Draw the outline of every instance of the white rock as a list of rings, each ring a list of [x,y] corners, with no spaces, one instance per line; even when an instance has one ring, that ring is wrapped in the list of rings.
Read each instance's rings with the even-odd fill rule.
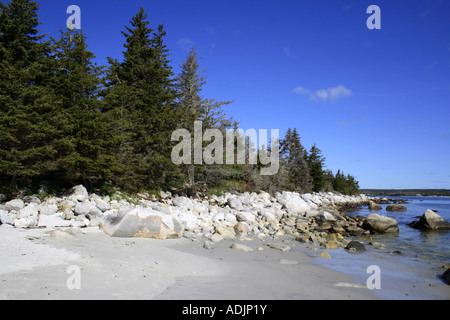
[[[296,214],[305,213],[308,209],[309,211],[309,207],[306,202],[302,199],[298,193],[292,192],[286,192],[284,191],[281,197],[280,202],[282,204],[286,207],[289,212]]]
[[[64,213],[67,214],[71,213],[74,209],[76,205],[73,201],[67,199],[62,201],[58,204],[58,209]]]
[[[183,209],[193,211],[194,209],[194,205],[191,199],[190,199],[186,197],[182,196],[180,197],[176,197],[172,199],[172,203],[177,206]]]
[[[90,212],[93,207],[90,202],[78,202],[75,207],[74,212],[78,215],[83,215],[87,216]]]
[[[24,200],[19,199],[15,199],[5,203],[5,209],[8,211],[18,211],[22,209],[25,205],[23,201]]]
[[[28,228],[32,228],[36,226],[36,221],[34,218],[30,217],[31,218],[22,218],[15,220],[14,226],[17,228],[24,228],[24,229]]]
[[[209,239],[211,241],[215,243],[225,240],[224,239],[219,233],[214,233],[214,235],[213,233]]]
[[[255,215],[249,212],[238,212],[236,215],[237,221],[251,222],[255,222]]]
[[[67,220],[64,219],[64,214],[62,213],[56,213],[52,215],[44,215],[42,214],[39,216],[38,227],[54,228],[55,227],[67,227],[71,226],[71,221]]]
[[[176,217],[147,208],[137,207],[139,208],[121,210],[118,215],[108,215],[103,218],[102,223],[102,228],[104,232],[113,237],[139,237],[163,239],[179,238],[183,235],[184,227]]]
[[[227,203],[230,208],[240,211],[241,210],[243,210],[242,202],[238,198],[232,197],[230,198],[228,198]]]
[[[331,213],[327,212],[323,212],[318,215],[321,220],[324,221],[332,222],[336,221],[336,219]]]
[[[109,203],[108,203],[105,201],[101,199],[97,199],[95,202],[97,208],[101,210],[103,212],[110,210],[111,207],[110,207]]]
[[[192,212],[188,212],[182,211],[180,210],[178,217],[179,221],[184,225],[186,231],[194,231],[199,228],[198,221],[198,215]]]
[[[16,211],[11,211],[9,212],[5,210],[0,210],[0,221],[3,223],[1,224],[6,224],[13,225],[14,227],[15,222],[18,218]]]
[[[233,249],[238,251],[249,252],[253,251],[253,249],[247,246],[241,244],[235,243],[230,247]]]
[[[75,202],[77,201],[84,202],[88,200],[89,196],[86,188],[82,185],[77,185],[71,189],[66,193],[70,200]]]
[[[35,203],[31,203],[29,204],[18,212],[18,216],[20,220],[20,218],[26,218],[24,219],[30,218],[34,218],[32,219],[37,220],[38,214],[39,216],[38,205],[34,204]]]
[[[227,212],[225,215],[225,221],[233,225],[235,225],[237,222],[236,214],[235,216],[233,213]]]
[[[54,204],[50,205],[45,205],[41,206],[40,210],[39,211],[41,215],[54,215],[58,210],[58,206]]]

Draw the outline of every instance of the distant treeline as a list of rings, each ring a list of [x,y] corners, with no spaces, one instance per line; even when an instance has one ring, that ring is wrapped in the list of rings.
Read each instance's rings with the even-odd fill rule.
[[[446,189],[361,189],[360,192],[369,196],[381,196],[385,197],[394,196],[415,196],[419,195],[424,196],[445,196],[450,197],[450,190]]]
[[[49,190],[69,187],[80,183],[91,189],[106,190],[113,187],[134,191],[188,188],[195,191],[197,186],[205,186],[210,190],[235,189],[239,191],[268,190],[293,190],[301,192],[322,191],[338,191],[345,194],[358,193],[358,183],[354,177],[339,170],[335,175],[325,168],[325,159],[315,145],[308,151],[303,147],[296,129],[289,129],[279,148],[280,165],[278,174],[271,176],[260,176],[261,164],[209,165],[192,164],[176,165],[170,158],[175,143],[171,139],[173,131],[183,128],[193,133],[194,121],[202,121],[204,130],[211,128],[236,130],[238,124],[223,112],[222,106],[232,103],[202,97],[202,87],[207,83],[199,66],[196,52],[193,48],[183,63],[180,74],[174,75],[169,59],[169,51],[164,43],[166,33],[162,25],[152,30],[142,7],[123,31],[124,48],[122,60],[108,58],[108,66],[99,66],[94,63],[95,55],[87,49],[86,38],[81,30],[61,30],[59,38],[46,38],[38,32],[38,3],[27,0],[12,0],[8,4],[0,3],[0,192],[13,193],[24,189],[33,192],[44,186]],[[272,157],[270,145],[257,151]]]

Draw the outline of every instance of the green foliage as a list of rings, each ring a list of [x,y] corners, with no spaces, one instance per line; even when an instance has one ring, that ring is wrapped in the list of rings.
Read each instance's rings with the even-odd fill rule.
[[[38,30],[38,3],[27,0],[11,0],[7,5],[0,2],[0,191],[11,195],[20,188],[37,189],[42,183],[54,191],[80,183],[90,188],[112,195],[118,188],[129,191],[165,190],[182,187],[186,180],[195,189],[195,184],[206,184],[212,193],[228,190],[246,191],[267,190],[272,193],[283,190],[303,192],[335,190],[347,194],[358,193],[358,182],[350,175],[345,176],[339,169],[336,175],[325,169],[325,159],[315,144],[308,152],[302,145],[297,129],[289,129],[280,143],[280,165],[278,174],[271,176],[261,176],[262,163],[249,164],[250,153],[273,157],[270,145],[256,150],[249,140],[245,144],[245,164],[224,164],[176,166],[171,159],[173,144],[170,137],[175,129],[184,128],[193,134],[194,121],[202,121],[203,134],[208,129],[219,129],[225,138],[227,128],[237,130],[237,123],[227,116],[222,107],[233,102],[204,98],[202,93],[206,80],[193,47],[182,64],[180,74],[175,76],[170,65],[169,52],[164,42],[166,33],[162,25],[152,30],[142,7],[122,33],[125,41],[122,61],[108,57],[108,67],[98,66],[94,63],[95,55],[88,50],[85,37],[82,31],[61,30],[59,39],[44,41]],[[226,150],[224,138],[223,144],[224,160]],[[236,138],[234,146],[240,143]]]
[[[44,85],[50,74],[48,69],[50,48],[48,42],[40,42],[43,36],[39,34],[37,27],[39,23],[37,13],[38,6],[34,1],[20,0],[15,0],[6,5],[0,2],[0,166],[0,178],[10,182],[10,187],[14,190],[44,172],[51,170],[52,165],[51,161],[55,151],[52,136],[56,129],[52,127],[53,122],[46,115],[54,113],[55,100],[51,91]]]

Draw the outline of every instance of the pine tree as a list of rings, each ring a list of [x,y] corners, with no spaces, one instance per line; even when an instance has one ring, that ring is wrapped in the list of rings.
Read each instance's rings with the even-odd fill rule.
[[[326,181],[324,171],[325,162],[325,158],[323,157],[322,152],[314,143],[311,148],[307,157],[308,166],[311,177],[312,177],[313,189],[314,192],[318,192],[322,191],[325,187]]]
[[[280,157],[284,160],[288,174],[289,183],[292,189],[299,192],[311,192],[313,187],[312,183],[312,179],[309,172],[307,160],[307,153],[300,141],[300,137],[296,129],[291,130],[289,127],[284,140],[280,141]]]
[[[56,129],[52,120],[48,115],[55,112],[55,97],[45,84],[51,75],[50,46],[48,41],[42,41],[43,37],[37,29],[39,22],[37,13],[38,5],[35,1],[21,0],[12,0],[6,5],[0,2],[0,176],[4,182],[9,181],[12,189],[17,190],[18,186],[30,186],[34,177],[42,175],[51,170],[54,165],[52,161],[55,153],[53,141]]]
[[[105,120],[102,113],[101,103],[99,96],[102,68],[93,63],[94,53],[88,51],[83,31],[69,30],[64,32],[60,31],[60,40],[53,39],[53,57],[55,73],[50,85],[60,100],[60,115],[64,115],[61,129],[62,133],[58,150],[57,160],[58,168],[58,176],[70,184],[81,183],[87,186],[94,184],[100,184],[111,176],[111,167],[113,158],[109,151],[109,143]]]
[[[193,134],[194,130],[194,121],[202,121],[203,134],[208,129],[218,128],[224,132],[235,124],[231,118],[227,118],[221,107],[232,103],[232,101],[217,101],[214,99],[205,99],[202,95],[202,91],[203,87],[206,83],[206,77],[201,75],[207,70],[199,70],[199,58],[193,46],[182,65],[180,74],[176,77],[176,88],[179,96],[178,101],[180,110],[183,116],[180,120],[179,127],[187,130]],[[203,182],[208,182],[213,184],[222,178],[219,172],[224,173],[223,167],[219,170],[218,165],[196,165],[192,162],[187,168],[187,174],[190,187],[195,189],[195,184],[198,178],[203,180]],[[191,153],[193,156],[193,149]]]
[[[123,63],[109,59],[110,65],[106,81],[105,100],[110,118],[115,116],[122,118],[111,123],[111,128],[119,137],[116,147],[121,173],[120,182],[131,188],[137,189],[147,187],[160,188],[166,188],[179,182],[180,176],[177,168],[172,162],[170,157],[172,148],[171,135],[176,128],[180,115],[175,105],[176,93],[173,82],[173,73],[168,61],[168,51],[163,41],[165,32],[161,24],[156,32],[148,26],[147,16],[142,7],[137,15],[130,21],[131,27],[126,26],[127,32],[122,32],[126,39]]]

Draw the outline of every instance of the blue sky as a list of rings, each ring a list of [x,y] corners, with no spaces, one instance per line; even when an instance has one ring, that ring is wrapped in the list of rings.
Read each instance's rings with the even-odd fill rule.
[[[99,64],[106,64],[106,57],[122,58],[124,39],[121,32],[142,5],[145,9],[153,29],[162,23],[167,31],[166,44],[170,50],[173,69],[177,72],[191,45],[195,45],[208,78],[204,93],[205,97],[236,101],[225,108],[228,114],[239,120],[241,129],[280,129],[281,137],[290,128],[297,128],[307,149],[315,142],[326,157],[327,167],[335,172],[339,169],[356,176],[362,188],[450,188],[450,0],[276,0],[272,1],[236,0],[108,0],[87,1],[83,0],[40,0],[41,31],[57,37],[59,28],[65,28],[68,15],[65,11],[69,5],[78,5],[81,9],[82,28],[86,35],[89,49],[96,54]],[[381,30],[369,30],[365,24],[369,16],[366,12],[369,5],[378,5],[381,10]]]

